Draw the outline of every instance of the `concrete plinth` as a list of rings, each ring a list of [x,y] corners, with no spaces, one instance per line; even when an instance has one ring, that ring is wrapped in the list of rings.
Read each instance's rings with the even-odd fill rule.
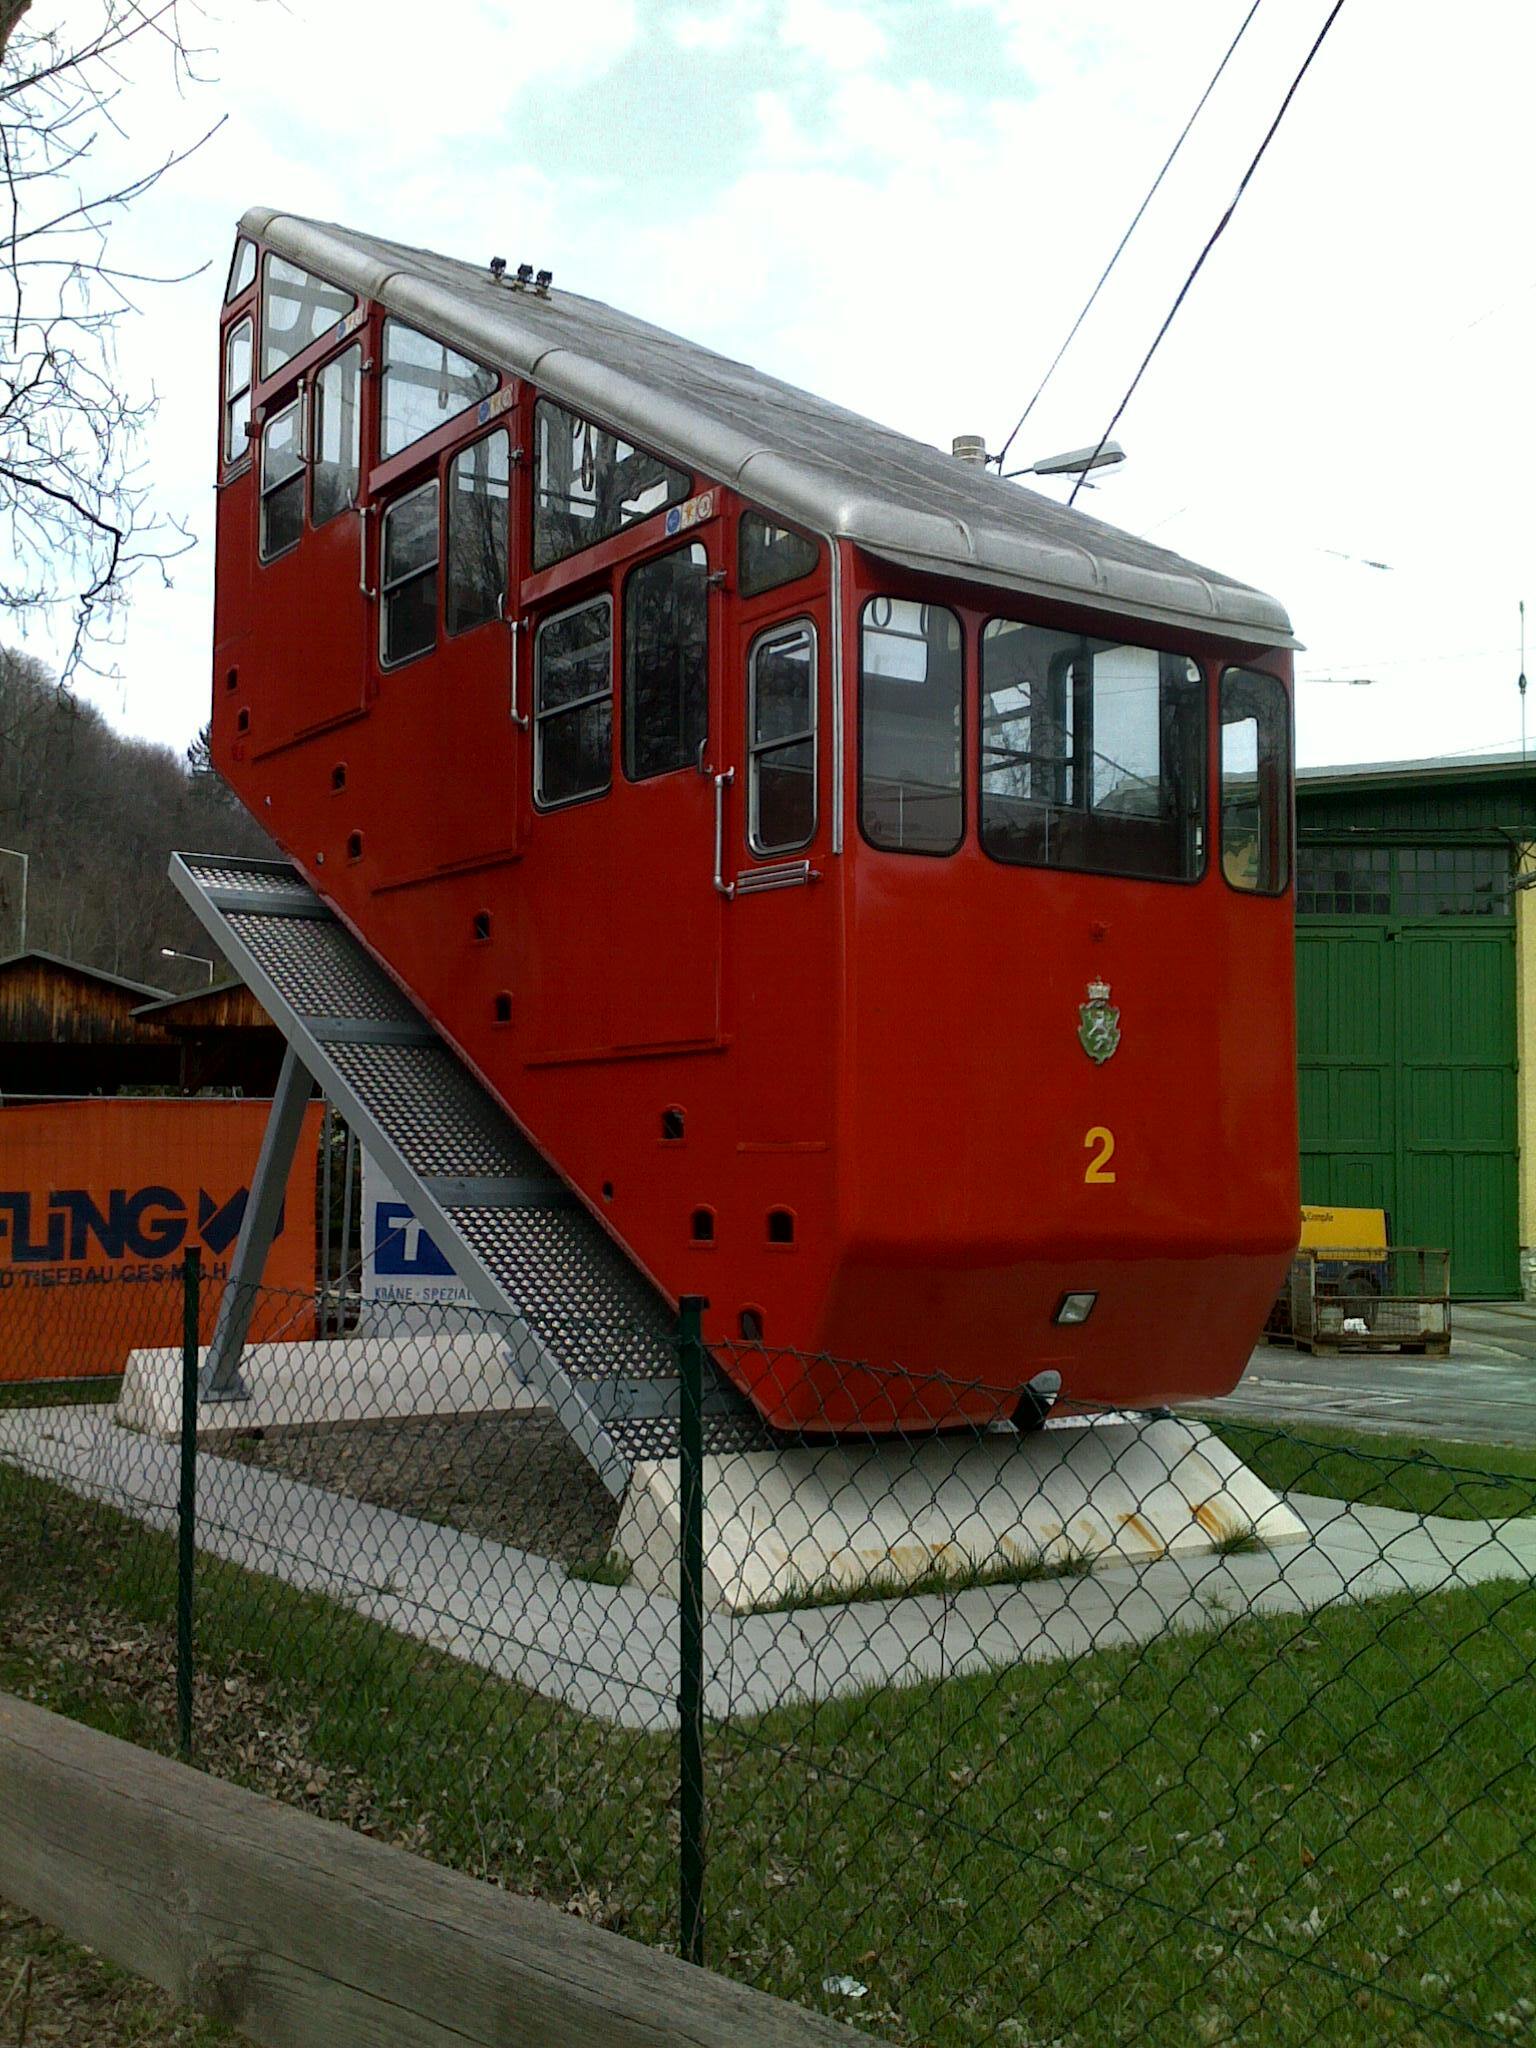
[[[1122,1563],[1211,1548],[1247,1537],[1268,1547],[1303,1541],[1306,1531],[1294,1514],[1205,1425],[1180,1418],[1118,1418],[1053,1426],[1024,1437],[1008,1434],[707,1456],[704,1476],[706,1601],[713,1607],[737,1612],[805,1595],[915,1584],[936,1573],[962,1581],[983,1575]],[[677,1462],[669,1459],[635,1466],[614,1541],[640,1588],[676,1593],[679,1522]]]
[[[200,1403],[199,1432],[525,1410],[538,1406],[538,1399],[518,1377],[505,1337],[492,1332],[437,1333],[414,1343],[408,1336],[249,1344],[241,1356],[240,1370],[245,1396]],[[125,1427],[166,1439],[180,1435],[181,1352],[171,1346],[130,1352],[114,1418]]]

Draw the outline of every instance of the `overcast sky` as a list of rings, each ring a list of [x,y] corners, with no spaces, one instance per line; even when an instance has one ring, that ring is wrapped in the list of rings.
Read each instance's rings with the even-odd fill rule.
[[[1248,0],[350,0],[227,0],[206,21],[212,83],[179,100],[160,78],[137,79],[116,109],[141,160],[229,112],[219,136],[140,205],[116,247],[136,267],[212,264],[198,282],[149,295],[121,342],[126,371],[163,394],[149,454],[159,501],[200,536],[165,592],[143,581],[123,627],[120,682],[86,688],[118,724],[181,747],[207,716],[217,307],[236,218],[254,202],[328,218],[477,261],[498,253],[939,445],[965,430],[1000,446],[1247,9]],[[1101,517],[1271,591],[1288,605],[1300,636],[1298,722],[1302,762],[1365,760],[1519,745],[1517,600],[1535,593],[1531,496],[1536,269],[1530,129],[1536,10],[1524,0],[1349,0],[1255,180],[1118,431],[1130,458],[1082,503]],[[1263,0],[1245,42],[1014,453],[1023,460],[1096,440],[1327,12],[1328,0]]]

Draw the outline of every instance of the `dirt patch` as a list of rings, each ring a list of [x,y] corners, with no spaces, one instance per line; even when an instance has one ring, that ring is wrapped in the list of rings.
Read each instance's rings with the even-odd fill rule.
[[[155,1987],[120,1970],[89,1948],[73,1944],[0,1899],[0,2043],[23,2043],[30,2048],[170,2048],[211,2048],[244,2040],[229,2029],[178,2006]]]
[[[582,1460],[555,1419],[541,1414],[502,1414],[470,1417],[421,1418],[274,1427],[264,1431],[205,1433],[200,1440],[207,1451],[262,1467],[370,1503],[452,1527],[571,1565],[593,1563],[607,1555],[617,1524],[618,1504]]]

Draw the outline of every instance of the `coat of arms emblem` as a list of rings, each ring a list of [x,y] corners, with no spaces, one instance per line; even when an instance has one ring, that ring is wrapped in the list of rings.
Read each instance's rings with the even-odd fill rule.
[[[1110,985],[1101,979],[1088,983],[1086,1001],[1079,1006],[1079,1041],[1088,1057],[1097,1064],[1105,1063],[1116,1051],[1120,1042],[1120,1010],[1110,1005]]]

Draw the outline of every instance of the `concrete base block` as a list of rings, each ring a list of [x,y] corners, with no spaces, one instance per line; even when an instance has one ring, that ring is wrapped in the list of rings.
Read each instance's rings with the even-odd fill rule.
[[[244,1398],[203,1401],[199,1414],[199,1435],[224,1430],[525,1410],[539,1406],[538,1397],[518,1379],[505,1337],[487,1332],[466,1332],[413,1341],[409,1337],[254,1343],[243,1352],[241,1363]],[[122,1426],[163,1438],[177,1438],[180,1428],[181,1352],[169,1346],[130,1352],[114,1417]]]
[[[1305,1540],[1303,1523],[1205,1425],[1183,1418],[1116,1417],[1052,1426],[1030,1435],[997,1434],[706,1456],[704,1477],[706,1601],[734,1612],[835,1592],[855,1600],[862,1589],[886,1591],[939,1575],[962,1581],[1017,1570],[1021,1576],[1205,1550],[1240,1537],[1271,1547]],[[676,1593],[679,1520],[677,1461],[657,1459],[634,1467],[614,1542],[642,1590]]]

